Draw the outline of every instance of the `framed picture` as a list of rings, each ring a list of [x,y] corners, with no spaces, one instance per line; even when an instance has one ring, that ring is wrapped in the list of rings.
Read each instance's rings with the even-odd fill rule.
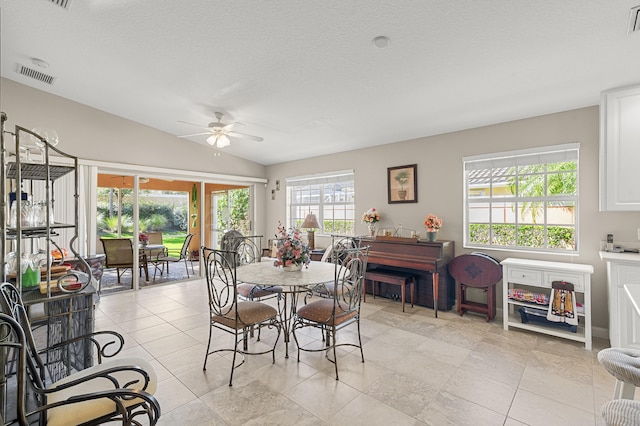
[[[388,204],[399,203],[418,203],[417,186],[417,164],[412,165],[409,165],[393,167],[388,168]]]

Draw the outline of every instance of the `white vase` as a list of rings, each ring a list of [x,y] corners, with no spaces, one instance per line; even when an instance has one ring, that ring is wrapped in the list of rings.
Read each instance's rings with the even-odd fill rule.
[[[302,268],[302,264],[291,264],[287,266],[283,266],[282,269],[289,272],[294,271],[300,271]]]
[[[376,234],[376,224],[374,223],[370,223],[369,225],[368,223],[369,235],[371,236],[375,236]]]

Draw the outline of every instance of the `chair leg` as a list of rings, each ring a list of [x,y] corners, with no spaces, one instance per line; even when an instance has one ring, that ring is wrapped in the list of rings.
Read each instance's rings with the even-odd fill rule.
[[[187,259],[186,258],[184,259],[185,263],[185,267],[187,275],[187,278],[191,277],[189,276],[188,267]]]
[[[204,363],[203,367],[203,371],[206,371],[206,366],[210,348],[212,335],[212,328],[210,324],[209,329],[209,336],[207,348],[206,350]]]
[[[360,330],[360,322],[361,321],[357,320],[357,329],[358,333],[359,347],[361,354],[361,358],[363,363],[365,362],[364,357],[362,345],[361,335]]]
[[[337,353],[336,349],[337,339],[336,332],[336,328],[334,324],[332,327],[332,331],[333,337],[332,335],[333,347],[334,363],[336,375],[336,380],[339,380],[338,371]]]

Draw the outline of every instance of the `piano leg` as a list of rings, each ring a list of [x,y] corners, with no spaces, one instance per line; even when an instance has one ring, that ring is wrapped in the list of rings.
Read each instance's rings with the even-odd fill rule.
[[[434,310],[435,318],[439,317],[438,316],[438,291],[439,287],[438,285],[439,277],[439,273],[435,271],[432,275],[433,288],[432,289],[433,296]]]

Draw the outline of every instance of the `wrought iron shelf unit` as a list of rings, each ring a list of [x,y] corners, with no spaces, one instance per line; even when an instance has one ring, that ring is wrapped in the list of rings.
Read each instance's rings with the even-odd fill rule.
[[[4,130],[8,115],[0,111],[0,192],[2,196],[0,200],[0,221],[3,225],[0,241],[0,278],[6,282],[8,274],[4,266],[8,252],[13,250],[16,254],[16,271],[21,271],[22,254],[28,241],[43,239],[47,257],[55,247],[60,253],[65,252],[52,237],[63,237],[71,253],[80,260],[84,274],[74,272],[67,274],[78,281],[72,290],[62,286],[65,276],[52,280],[50,276],[51,263],[46,261],[47,267],[41,276],[46,277],[46,298],[51,297],[51,293],[57,290],[63,293],[70,293],[85,289],[91,282],[91,269],[74,246],[78,241],[79,205],[79,187],[78,158],[61,151],[35,132],[15,124],[15,131]],[[6,219],[10,209],[9,201],[10,185],[14,188],[16,195],[24,191],[32,196],[35,187],[44,203],[44,221],[38,226],[25,226],[20,217],[21,208],[24,201],[21,195],[12,200],[16,207],[16,216],[15,223]],[[74,189],[73,196],[74,206],[72,218],[66,218],[66,223],[54,223],[52,216],[54,205],[54,181],[72,173]],[[21,152],[37,148],[42,154],[40,163],[31,161],[27,155],[27,162],[21,158]],[[16,287],[22,288],[22,274],[18,273],[15,278]],[[35,141],[37,146],[30,146],[29,141]],[[11,139],[15,140],[15,144],[6,144]]]

